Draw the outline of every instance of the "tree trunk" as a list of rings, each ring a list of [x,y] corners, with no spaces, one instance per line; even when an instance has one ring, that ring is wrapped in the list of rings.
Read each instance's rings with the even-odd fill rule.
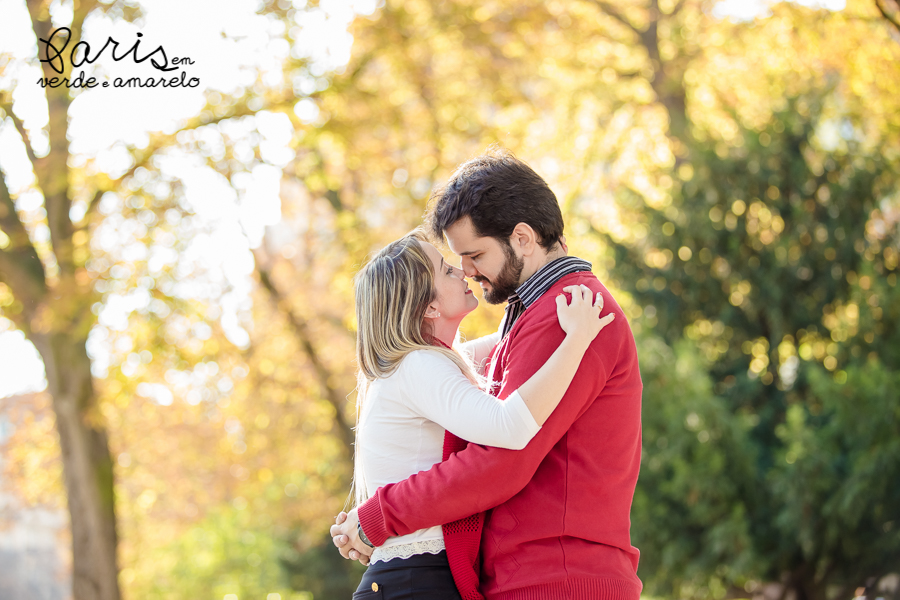
[[[92,380],[91,363],[86,350],[87,333],[91,324],[91,292],[87,284],[78,284],[73,248],[73,227],[69,214],[72,199],[69,179],[68,112],[71,101],[68,88],[62,86],[45,88],[49,117],[46,130],[50,143],[50,151],[45,157],[37,158],[24,127],[18,127],[43,195],[52,249],[58,268],[58,279],[50,285],[27,235],[19,237],[23,256],[34,257],[28,270],[20,261],[0,260],[0,275],[11,286],[14,296],[24,304],[21,318],[14,319],[39,351],[44,363],[60,441],[71,528],[73,556],[73,600],[120,600],[116,554],[117,541],[114,507],[113,466]],[[43,0],[27,0],[26,4],[39,48],[39,58],[49,56],[45,46],[55,29],[49,12],[50,2]],[[75,0],[68,48],[74,48],[79,39],[85,18],[97,5],[96,0]],[[13,231],[23,230],[5,186],[0,186],[0,199],[6,208],[2,217],[13,225]],[[62,73],[57,73],[48,61],[40,63],[44,77],[72,77],[72,62],[64,59]]]
[[[71,526],[73,559],[73,600],[119,600],[116,552],[117,542],[114,507],[113,468],[106,435],[101,423],[84,339],[65,333],[33,334],[31,338],[43,358],[48,382],[48,390],[52,397],[60,441]]]

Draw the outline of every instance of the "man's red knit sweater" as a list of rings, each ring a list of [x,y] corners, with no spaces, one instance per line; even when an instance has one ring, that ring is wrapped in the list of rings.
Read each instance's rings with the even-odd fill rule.
[[[491,509],[484,520],[480,546],[482,558],[480,590],[488,600],[581,599],[638,600],[642,586],[636,574],[639,552],[630,543],[630,509],[640,464],[640,406],[642,386],[633,334],[621,309],[603,285],[589,271],[565,275],[524,312],[493,353],[495,379],[502,373],[502,383],[494,393],[505,399],[543,365],[565,336],[556,317],[555,297],[568,285],[583,284],[604,295],[605,309],[616,313],[616,319],[593,341],[561,403],[525,449],[516,451],[470,444],[427,471],[382,488],[357,510],[365,535],[377,546],[388,538],[463,519]],[[459,574],[472,569],[472,549],[482,518],[476,516],[470,531],[458,531],[446,539],[448,556],[458,584]],[[460,585],[464,597],[471,597],[476,582]]]

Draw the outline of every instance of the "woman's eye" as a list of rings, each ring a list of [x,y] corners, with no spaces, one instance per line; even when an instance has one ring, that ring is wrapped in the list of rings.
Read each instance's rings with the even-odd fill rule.
[[[450,266],[449,265],[447,272],[448,275],[452,275],[454,267]]]

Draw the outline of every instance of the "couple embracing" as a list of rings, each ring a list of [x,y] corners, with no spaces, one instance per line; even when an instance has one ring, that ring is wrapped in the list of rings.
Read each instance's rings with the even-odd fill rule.
[[[461,259],[461,267],[448,264],[423,233],[416,231],[387,246],[358,273],[356,285],[357,358],[360,371],[359,406],[354,481],[357,505],[349,514],[341,513],[330,532],[342,555],[369,565],[354,600],[475,599],[500,600],[573,599],[638,600],[642,585],[636,574],[639,552],[630,544],[630,509],[640,464],[641,439],[640,418],[642,388],[634,339],[622,310],[583,260],[568,255],[558,201],[546,182],[526,164],[504,151],[494,151],[466,162],[434,196],[429,229]],[[479,303],[467,286],[466,277],[480,283],[487,303],[508,303],[498,332],[454,347],[459,323]]]

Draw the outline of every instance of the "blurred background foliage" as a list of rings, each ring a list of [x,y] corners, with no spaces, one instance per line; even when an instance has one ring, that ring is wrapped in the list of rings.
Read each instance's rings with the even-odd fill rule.
[[[631,318],[639,346],[644,390],[643,464],[631,518],[646,595],[658,598],[844,600],[857,596],[899,598],[900,546],[900,298],[896,285],[900,254],[900,30],[894,1],[849,0],[841,11],[780,1],[751,21],[721,18],[712,0],[552,0],[544,3],[389,0],[353,20],[350,62],[335,71],[298,52],[283,61],[280,85],[259,79],[236,95],[210,94],[203,112],[176,132],[154,134],[145,147],[129,147],[130,167],[117,176],[84,161],[51,158],[77,198],[93,198],[69,235],[74,296],[26,319],[28,307],[9,280],[0,284],[4,325],[34,335],[80,316],[90,335],[59,328],[83,346],[106,349],[105,365],[93,364],[94,397],[85,410],[96,430],[105,433],[113,467],[121,594],[126,598],[268,598],[329,600],[349,597],[361,572],[331,549],[326,529],[348,495],[354,395],[352,276],[370,253],[420,223],[431,188],[492,142],[510,148],[547,179],[562,203],[570,252],[590,260]],[[239,193],[253,169],[274,164],[280,169],[280,218],[257,239],[248,233],[246,269],[253,284],[242,293],[190,250],[216,229],[190,201],[184,182],[164,169],[166,158],[195,160]],[[66,491],[51,401],[46,393],[15,416],[4,465],[24,502],[66,505]],[[260,1],[277,39],[296,44],[304,17],[329,10],[328,4]],[[52,281],[54,251],[34,232],[47,215],[16,208]],[[290,160],[272,161],[266,122],[290,123]],[[484,305],[462,325],[469,338],[493,331],[502,309]],[[15,107],[7,98],[4,119],[15,120]],[[122,318],[101,317],[111,304]],[[239,321],[247,338],[229,333]]]

